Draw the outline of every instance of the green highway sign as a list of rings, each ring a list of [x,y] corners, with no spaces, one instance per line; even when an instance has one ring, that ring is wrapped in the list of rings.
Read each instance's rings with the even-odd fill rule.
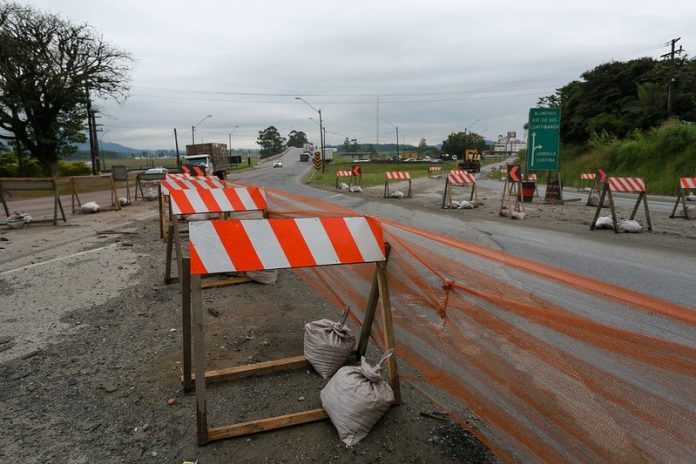
[[[526,161],[527,171],[552,170],[558,170],[559,162],[560,128],[560,108],[531,108],[529,115],[528,140],[527,154]]]

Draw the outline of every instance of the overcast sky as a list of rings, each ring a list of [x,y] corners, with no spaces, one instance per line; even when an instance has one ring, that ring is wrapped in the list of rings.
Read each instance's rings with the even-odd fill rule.
[[[604,62],[647,56],[656,57],[668,51],[666,43],[677,36],[688,53],[696,53],[696,1],[542,0],[397,1],[279,1],[35,0],[24,3],[57,13],[75,22],[91,24],[108,42],[133,54],[131,93],[124,103],[102,102],[104,140],[138,148],[174,148],[173,127],[178,129],[180,146],[191,142],[191,126],[211,114],[196,130],[196,142],[227,142],[231,131],[234,148],[255,148],[258,131],[274,124],[284,137],[292,129],[305,131],[313,142],[319,140],[317,113],[293,97],[300,96],[323,113],[328,143],[341,143],[346,136],[368,143],[395,142],[395,130],[389,122],[399,127],[400,141],[416,145],[422,136],[432,145],[443,141],[449,133],[467,128],[491,139],[510,130],[524,136],[522,127],[538,98],[578,77],[582,72]]]

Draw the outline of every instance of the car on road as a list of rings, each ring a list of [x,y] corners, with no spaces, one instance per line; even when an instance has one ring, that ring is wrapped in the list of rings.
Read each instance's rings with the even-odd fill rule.
[[[283,166],[282,160],[275,160],[273,163],[273,168],[282,168]]]
[[[417,159],[412,157],[410,158],[408,158],[403,161],[405,162],[413,162],[417,161]]]
[[[168,169],[160,166],[161,167],[156,167],[150,168],[145,171],[145,174],[166,174],[168,171]]]

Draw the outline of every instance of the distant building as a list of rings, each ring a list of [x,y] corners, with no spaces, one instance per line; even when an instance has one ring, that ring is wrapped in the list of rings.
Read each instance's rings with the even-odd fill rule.
[[[526,143],[516,138],[516,132],[512,131],[511,132],[507,132],[507,136],[499,135],[494,147],[494,153],[507,153],[514,154],[518,153],[521,148],[526,148]]]

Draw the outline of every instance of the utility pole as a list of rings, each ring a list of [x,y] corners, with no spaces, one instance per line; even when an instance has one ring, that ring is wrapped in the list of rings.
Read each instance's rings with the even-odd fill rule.
[[[86,89],[87,95],[87,102],[86,107],[87,113],[88,131],[90,147],[90,156],[92,167],[92,176],[97,174],[96,141],[94,122],[90,96],[88,88]]]
[[[681,55],[683,52],[683,48],[681,44],[678,50],[675,49],[676,44],[682,37],[670,40],[671,46],[671,51],[660,56],[664,59],[669,59],[671,63],[670,68],[670,75],[668,83],[667,108],[667,112],[668,116],[672,116],[673,85],[675,78],[673,74],[674,72],[674,65],[675,55]]]
[[[177,129],[175,128],[174,127],[175,145],[176,149],[177,167],[180,167],[180,159],[179,150],[177,133]]]

